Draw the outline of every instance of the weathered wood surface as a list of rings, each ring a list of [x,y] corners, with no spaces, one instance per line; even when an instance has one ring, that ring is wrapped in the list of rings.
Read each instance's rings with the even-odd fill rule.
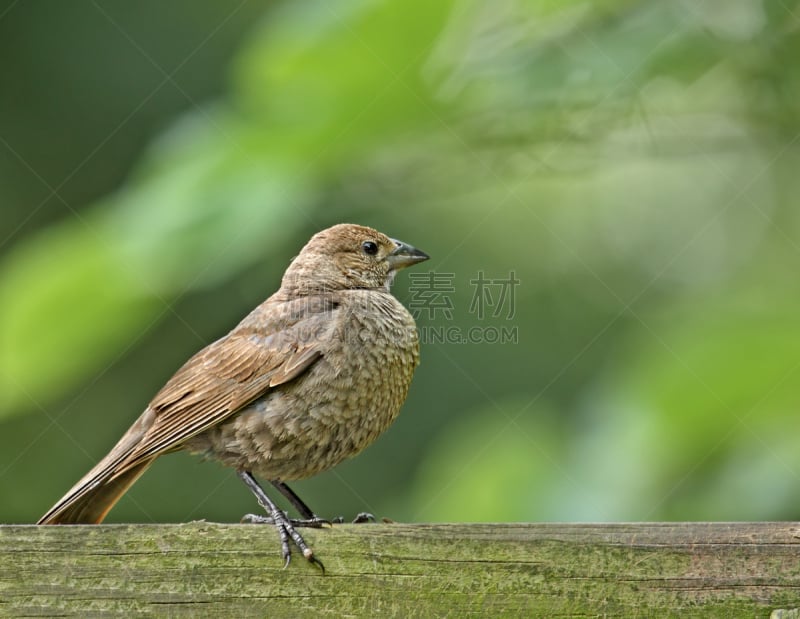
[[[305,530],[306,538],[328,568],[325,576],[296,553],[290,568],[283,570],[275,530],[264,525],[227,525],[198,522],[182,525],[0,526],[0,616],[70,616],[401,617],[771,617],[796,617],[800,601],[800,523],[520,524],[406,525],[396,524],[335,525],[324,530]]]

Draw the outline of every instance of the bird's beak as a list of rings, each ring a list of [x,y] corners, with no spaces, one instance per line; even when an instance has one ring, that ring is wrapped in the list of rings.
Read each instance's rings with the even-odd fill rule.
[[[398,240],[391,239],[396,246],[395,250],[390,253],[386,258],[389,263],[392,270],[398,270],[429,259],[429,255],[422,251],[410,245]]]

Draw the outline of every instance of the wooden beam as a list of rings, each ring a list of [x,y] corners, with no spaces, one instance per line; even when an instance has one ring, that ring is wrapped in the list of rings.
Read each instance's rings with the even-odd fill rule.
[[[499,616],[674,617],[800,617],[800,523],[505,524],[382,524],[338,525],[320,530],[303,530],[307,540],[328,568],[324,576],[296,552],[291,566],[283,570],[277,535],[271,526],[192,523],[182,525],[0,526],[0,616],[186,615],[282,617],[405,616],[495,617]]]

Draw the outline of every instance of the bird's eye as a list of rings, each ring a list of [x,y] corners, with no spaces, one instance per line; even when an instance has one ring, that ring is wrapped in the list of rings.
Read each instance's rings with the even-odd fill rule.
[[[371,241],[366,241],[362,243],[362,249],[365,253],[369,255],[373,255],[377,254],[378,250],[378,246],[375,242]]]

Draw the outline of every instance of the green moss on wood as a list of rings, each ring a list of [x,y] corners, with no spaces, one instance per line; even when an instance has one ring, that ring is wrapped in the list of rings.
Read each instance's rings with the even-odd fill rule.
[[[567,525],[551,524],[337,525],[329,529],[304,531],[306,538],[327,566],[325,577],[297,554],[289,569],[283,570],[276,533],[270,526],[197,523],[182,525],[0,526],[0,615],[146,615],[327,616],[475,616],[552,616],[767,617],[772,610],[800,607],[800,540],[792,523],[708,523]]]

